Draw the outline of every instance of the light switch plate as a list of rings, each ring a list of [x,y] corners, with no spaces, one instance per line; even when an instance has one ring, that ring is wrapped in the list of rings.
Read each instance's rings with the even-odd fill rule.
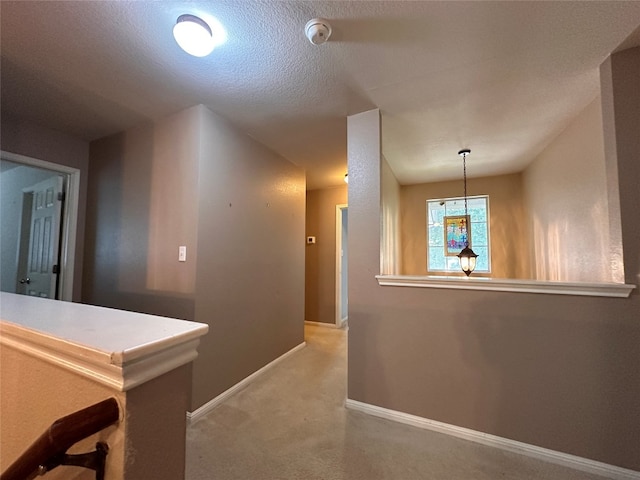
[[[179,254],[178,261],[181,262],[186,262],[187,249],[186,246],[179,246]]]

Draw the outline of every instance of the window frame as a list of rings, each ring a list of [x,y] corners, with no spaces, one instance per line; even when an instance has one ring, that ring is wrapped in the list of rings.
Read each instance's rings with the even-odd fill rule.
[[[447,215],[446,211],[447,207],[447,203],[451,203],[459,201],[464,203],[465,197],[449,197],[445,198],[426,199],[425,203],[426,209],[426,270],[428,274],[434,274],[438,275],[445,274],[449,275],[454,274],[463,274],[459,269],[446,269],[446,264],[444,269],[430,268],[430,250],[432,247],[430,244],[430,221],[431,213],[430,204],[437,203],[440,207],[444,203],[445,211],[443,217],[456,215]],[[476,195],[467,197],[467,201],[479,199],[483,199],[485,203],[486,220],[479,222],[473,222],[473,218],[469,212],[471,220],[470,225],[470,247],[474,249],[472,230],[473,223],[486,225],[486,245],[475,245],[479,248],[486,248],[487,254],[487,269],[476,269],[473,274],[487,275],[491,275],[492,271],[491,258],[490,217],[490,207],[489,194],[485,195]],[[446,247],[438,245],[434,248],[441,248],[445,259],[451,256],[446,254]]]

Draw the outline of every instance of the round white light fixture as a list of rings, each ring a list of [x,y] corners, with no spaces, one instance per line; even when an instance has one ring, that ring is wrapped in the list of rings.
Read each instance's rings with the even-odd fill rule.
[[[178,17],[176,24],[173,29],[173,34],[176,41],[183,50],[191,55],[198,57],[203,57],[211,53],[215,47],[226,41],[226,33],[223,27],[214,18],[211,25],[202,19],[194,15],[189,14],[185,14]]]

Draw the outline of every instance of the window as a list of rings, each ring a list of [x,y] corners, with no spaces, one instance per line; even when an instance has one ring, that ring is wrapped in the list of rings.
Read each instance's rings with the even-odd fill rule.
[[[458,257],[446,249],[445,230],[445,217],[459,216],[463,217],[465,213],[464,198],[435,199],[427,200],[427,272],[461,272]],[[490,273],[490,250],[488,221],[489,217],[489,196],[474,196],[467,199],[468,207],[468,213],[470,217],[471,232],[469,245],[478,256],[475,272],[484,273]]]

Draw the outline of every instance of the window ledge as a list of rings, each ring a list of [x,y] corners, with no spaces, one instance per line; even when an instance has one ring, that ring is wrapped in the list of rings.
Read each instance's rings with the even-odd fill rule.
[[[556,282],[512,279],[500,279],[476,277],[408,276],[401,275],[376,275],[379,285],[384,286],[434,288],[473,290],[547,294],[556,295],[572,295],[606,297],[628,298],[636,285],[629,284],[607,283]]]

